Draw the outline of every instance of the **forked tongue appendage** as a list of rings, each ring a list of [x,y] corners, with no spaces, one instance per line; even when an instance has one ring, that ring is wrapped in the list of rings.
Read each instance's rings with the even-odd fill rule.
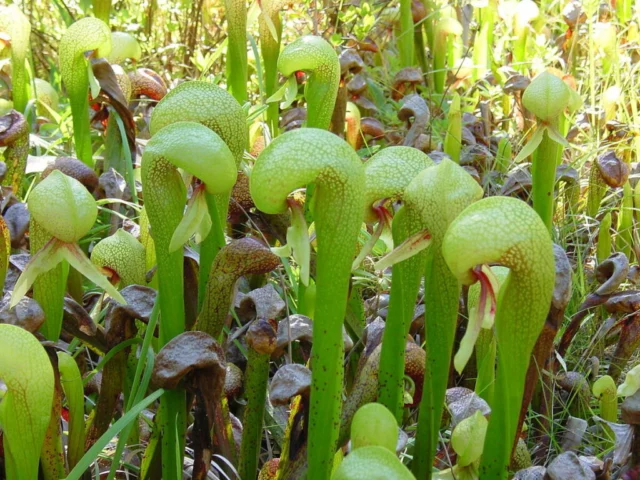
[[[480,284],[480,295],[477,307],[469,309],[469,316],[468,325],[457,352],[454,358],[454,365],[458,374],[463,371],[472,354],[477,339],[482,328],[488,329],[492,328],[495,318],[497,300],[496,293],[499,287],[498,279],[488,265],[482,264],[473,268],[473,272]]]
[[[374,266],[376,271],[380,271],[397,263],[405,260],[417,254],[431,245],[432,239],[431,234],[425,229],[423,229],[408,238],[391,252],[379,260]]]
[[[365,258],[372,250],[377,241],[382,237],[391,237],[391,223],[392,217],[389,211],[382,204],[387,200],[385,199],[377,202],[373,209],[376,213],[378,217],[378,221],[377,226],[373,233],[364,245],[352,265],[352,271],[357,269]]]
[[[201,183],[195,190],[187,205],[185,213],[183,217],[172,236],[168,252],[172,253],[180,248],[195,234],[196,243],[199,243],[207,237],[212,227],[212,222],[205,196],[205,186]]]

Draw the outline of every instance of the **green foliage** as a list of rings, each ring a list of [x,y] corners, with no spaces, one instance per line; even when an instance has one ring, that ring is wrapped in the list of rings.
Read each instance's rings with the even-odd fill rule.
[[[54,0],[51,4],[15,3],[0,10],[0,146],[7,171],[2,181],[0,280],[19,278],[5,286],[17,323],[27,311],[37,313],[34,325],[0,327],[0,367],[5,478],[86,477],[106,466],[112,480],[124,469],[129,476],[179,478],[189,466],[212,462],[230,478],[254,478],[265,458],[281,454],[263,465],[279,470],[279,478],[413,478],[461,479],[506,478],[516,438],[520,454],[528,447],[553,460],[577,394],[558,395],[564,370],[584,373],[584,360],[594,356],[609,365],[603,348],[617,341],[616,353],[634,350],[628,312],[616,312],[612,301],[633,294],[640,189],[629,165],[637,163],[639,112],[637,53],[640,27],[631,0],[619,0],[608,10],[591,0],[580,5],[525,0],[472,2],[472,12],[439,0],[384,2],[287,2],[279,0],[207,2]],[[174,388],[154,391],[155,352],[192,325],[248,357],[243,398],[230,396],[211,406],[206,403],[211,394],[193,370]],[[618,387],[616,372],[593,369],[593,411],[609,422],[618,422],[618,396],[633,396],[639,384],[637,366]],[[102,397],[82,390],[100,371],[103,391],[123,391],[122,411],[96,444],[83,433]],[[443,423],[448,387],[472,388],[493,408],[491,413]],[[265,400],[283,366],[304,365],[312,371],[293,396],[280,401],[291,417],[284,419]],[[552,239],[568,253],[573,271],[553,278]],[[586,435],[577,452],[602,457],[613,443]],[[129,352],[124,377],[114,380],[104,368],[118,353]],[[164,88],[148,96],[135,88],[136,69]],[[191,428],[192,449],[185,448],[188,423],[204,413],[212,422],[209,432]],[[268,350],[257,349],[246,332],[269,324]],[[87,169],[50,168],[51,158],[77,156]],[[426,105],[425,116],[410,111],[406,96],[416,93]],[[609,278],[610,254],[631,264]],[[69,414],[69,430],[62,433],[56,411],[61,402]],[[244,436],[236,446],[231,414],[243,420]],[[408,443],[395,455],[397,427],[409,433]],[[31,332],[66,348],[54,355]],[[18,214],[21,204],[29,206],[29,229]],[[591,295],[605,276],[611,291]],[[613,299],[603,308],[588,303],[607,295]],[[26,296],[31,286],[45,318]],[[614,318],[615,330],[604,332],[605,315]],[[385,320],[384,334],[376,335],[377,315]],[[21,269],[17,253],[30,254],[30,261]],[[141,464],[127,456],[145,448]],[[348,121],[346,142],[330,132],[341,131]],[[558,294],[570,275],[571,291]],[[106,71],[93,74],[97,58]]]

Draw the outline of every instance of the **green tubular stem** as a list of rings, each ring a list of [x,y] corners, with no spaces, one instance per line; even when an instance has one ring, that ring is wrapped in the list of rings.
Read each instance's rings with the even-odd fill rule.
[[[456,93],[454,93],[450,106],[448,114],[448,125],[444,145],[444,152],[450,156],[456,163],[460,163],[460,155],[462,147],[462,114],[460,106],[460,96]]]
[[[229,89],[233,96],[240,104],[244,104],[247,100],[247,85],[248,75],[247,52],[247,32],[246,34],[247,13],[246,0],[224,0],[228,27],[228,43],[227,48],[226,71]]]
[[[262,0],[261,4],[262,10],[262,14],[259,18],[259,23],[260,43],[264,69],[265,85],[265,99],[270,97],[278,90],[278,60],[280,51],[282,32],[282,24],[280,12],[283,0]],[[277,102],[269,104],[267,112],[267,120],[272,138],[277,137],[279,130],[279,106]],[[270,25],[274,27],[272,32]]]
[[[6,116],[2,117],[3,125],[6,129],[0,134],[0,147],[6,147],[4,154],[4,159],[7,169],[2,185],[12,187],[13,192],[16,196],[20,196],[20,189],[24,175],[29,151],[29,127],[23,115],[13,109]]]
[[[632,18],[632,2],[629,0],[620,0],[616,2],[616,14],[621,25],[628,25]]]
[[[296,40],[284,48],[278,59],[278,70],[287,77],[298,71],[302,70],[310,72],[305,89],[305,96],[307,104],[307,117],[306,126],[312,128],[329,129],[340,81],[340,64],[335,50],[327,41],[320,37],[308,35]]]
[[[74,300],[80,304],[82,304],[84,295],[83,280],[82,274],[73,268],[69,268],[67,276],[67,286],[66,286],[68,293]]]
[[[404,385],[405,353],[406,339],[413,316],[421,279],[426,265],[427,251],[425,250],[404,261],[394,264],[392,272],[392,284],[385,330],[383,334],[379,373],[379,402],[387,407],[394,415],[400,424],[403,416],[404,399],[403,397]],[[392,226],[394,244],[398,245],[420,230],[420,222],[412,221],[406,208],[402,208],[395,214]]]
[[[251,177],[251,193],[257,207],[266,213],[279,213],[287,210],[287,195],[298,187],[315,183],[315,220],[318,249],[316,277],[317,293],[314,327],[314,347],[312,353],[312,375],[308,443],[309,479],[329,479],[333,461],[340,422],[343,370],[343,350],[342,327],[348,295],[350,274],[356,241],[363,217],[365,184],[364,169],[358,156],[345,141],[324,130],[307,128],[287,132],[273,141],[257,159]]]
[[[429,52],[433,52],[435,39],[435,25],[440,16],[440,7],[432,0],[422,0],[427,15],[422,23],[425,37],[426,37],[427,45]],[[426,75],[427,86],[432,90],[435,88],[434,72],[435,68],[433,61],[433,55],[429,55],[430,61],[427,65],[428,69],[422,73]]]
[[[109,19],[111,7],[111,0],[92,0],[93,12],[94,16],[102,21],[108,25],[109,23]]]
[[[139,239],[145,250],[145,269],[147,272],[153,268],[156,264],[155,246],[152,238],[151,238],[149,221],[145,206],[140,212],[139,222],[140,228],[140,235]],[[154,276],[152,280],[149,284],[149,286],[157,290],[157,276]]]
[[[126,175],[126,169],[124,163],[124,158],[122,154],[122,139],[115,116],[111,111],[107,123],[105,139],[104,164],[104,168],[106,172],[109,168],[114,168],[119,173],[124,176]]]
[[[539,214],[547,228],[551,231],[553,220],[555,201],[556,168],[561,159],[563,147],[550,138],[547,131],[545,130],[542,141],[532,156],[532,190],[533,208]],[[560,121],[552,122],[557,129]]]
[[[248,142],[248,131],[246,123],[246,115],[240,104],[226,91],[210,83],[199,81],[190,81],[180,85],[167,94],[155,108],[151,119],[150,130],[152,135],[164,127],[177,121],[190,121],[200,123],[212,130],[225,142],[235,159],[238,169],[242,160],[245,146]],[[218,251],[224,244],[224,230],[217,231],[223,229],[226,223],[230,193],[215,195],[215,200],[219,221],[213,221],[213,230],[201,244],[200,255],[199,288],[198,305],[202,306],[212,263]],[[211,208],[209,193],[206,193],[207,201]]]
[[[496,341],[492,331],[488,329],[482,329],[476,341],[476,355],[477,377],[475,387],[475,392],[489,404],[493,403],[493,397],[495,384]]]
[[[433,65],[434,86],[436,93],[440,94],[444,93],[445,84],[447,75],[447,52],[452,49],[449,48],[453,41],[449,36],[456,35],[461,35],[462,27],[456,19],[449,17],[442,17],[436,25],[434,34]],[[450,58],[450,63],[454,60]]]
[[[203,304],[194,330],[199,330],[207,333],[216,339],[221,335],[232,301],[232,295],[237,280],[244,275],[268,273],[277,267],[280,262],[279,257],[272,253],[270,249],[254,239],[250,238],[243,238],[232,242],[221,249],[212,266]]]
[[[434,85],[436,93],[441,94],[444,92],[444,88],[446,77],[446,68],[445,64],[446,56],[447,36],[438,31],[437,26],[434,36],[433,70]]]
[[[427,454],[413,458],[412,470],[417,478],[430,478],[431,467],[436,451],[450,369],[450,362],[452,354],[461,288],[458,281],[451,276],[438,247],[432,246],[428,254],[426,272],[424,284],[425,292],[430,292],[425,298],[425,328],[427,364],[422,397],[420,404],[416,440],[416,449]]]
[[[491,419],[489,423],[479,474],[484,478],[506,478],[521,405],[530,356],[548,313],[555,281],[554,253],[549,232],[536,213],[522,201],[506,197],[490,197],[468,206],[451,224],[443,241],[443,255],[452,273],[463,283],[471,285],[475,280],[472,270],[478,264],[499,263],[511,270],[500,290],[494,326],[498,348],[498,365]]]
[[[518,71],[523,72],[527,72],[527,62],[526,51],[528,36],[529,26],[528,24],[523,27],[516,29],[516,34],[513,47],[513,67]]]
[[[81,373],[75,360],[69,355],[64,352],[57,352],[58,362],[58,367],[60,374],[60,380],[66,399],[69,412],[69,427],[67,457],[67,462],[69,470],[73,469],[84,453],[85,432],[84,429],[84,391]]]
[[[269,373],[269,355],[259,353],[248,347],[248,361],[244,384],[247,400],[247,404],[244,410],[242,440],[240,452],[239,473],[239,478],[255,478],[258,470],[258,458],[262,436],[263,419]]]
[[[494,24],[494,7],[493,2],[489,2],[486,6],[479,9],[479,17],[480,29],[474,41],[474,46],[472,59],[475,67],[473,70],[473,79],[478,80],[483,78],[485,74],[491,67],[492,40]]]
[[[6,477],[18,480],[29,480],[37,478],[40,455],[51,413],[54,391],[54,377],[52,365],[44,349],[36,338],[29,332],[13,325],[4,324],[0,326],[0,376],[7,387],[0,406],[0,420],[3,430],[3,435]]]
[[[404,353],[407,333],[413,314],[421,276],[424,270],[425,252],[397,264],[393,267],[391,297],[384,336],[380,365],[380,402],[388,408],[400,422],[403,417],[403,391]],[[402,199],[407,186],[419,172],[433,165],[432,159],[415,148],[398,146],[384,149],[369,159],[365,164],[366,191],[365,198],[365,221],[373,221],[375,215],[371,206],[380,199]],[[394,244],[398,245],[421,229],[420,224],[402,208],[396,215],[393,221]]]
[[[111,49],[111,33],[108,26],[102,21],[95,18],[88,17],[80,20],[71,25],[61,39],[59,48],[60,68],[62,79],[69,96],[73,119],[74,136],[76,152],[79,159],[89,166],[93,167],[92,149],[90,133],[88,95],[89,90],[88,63],[84,53],[88,51],[97,50],[96,57],[105,57]]]
[[[200,246],[200,265],[198,283],[198,308],[202,308],[204,304],[207,287],[207,283],[216,257],[221,249],[225,246],[226,242],[224,234],[228,209],[230,194],[212,196],[211,194],[205,192],[205,197],[212,220],[212,228],[210,233],[202,242]],[[213,218],[213,212],[217,212],[217,219]]]
[[[416,59],[417,63],[424,75],[429,69],[428,64],[426,49],[424,38],[424,34],[423,29],[421,24],[414,25],[414,39]]]
[[[427,363],[416,436],[416,450],[426,454],[414,457],[412,469],[417,478],[426,478],[430,476],[432,462],[435,452],[447,385],[458,313],[459,298],[461,288],[458,281],[447,268],[442,253],[442,243],[448,226],[466,206],[482,198],[483,190],[464,169],[452,161],[445,158],[440,164],[423,171],[410,183],[405,192],[405,205],[419,216],[423,228],[427,229],[431,235],[432,243],[428,251],[425,273],[425,327]]]
[[[66,282],[66,274],[68,267],[61,263],[51,270],[40,275],[36,279],[33,284],[33,297],[39,304],[42,308],[45,314],[45,321],[41,326],[40,331],[48,340],[55,341],[59,338],[62,326],[63,307]],[[29,229],[30,235],[30,246],[32,252],[40,251],[52,238],[31,216]]]
[[[414,28],[412,12],[412,0],[400,0],[400,35],[397,40],[400,53],[401,67],[409,67],[413,66],[415,61],[414,48]]]
[[[316,318],[315,317],[315,285],[312,278],[309,279],[310,283],[309,286],[305,286],[302,282],[298,281],[298,290],[297,294],[298,306],[297,312],[301,314],[307,316],[312,319]]]
[[[0,10],[0,26],[10,35],[11,45],[12,89],[13,108],[24,115],[29,100],[28,93],[28,79],[25,63],[29,45],[31,26],[28,19],[22,12],[18,6],[14,4]]]
[[[600,222],[597,245],[597,253],[596,255],[598,263],[600,263],[607,259],[612,254],[612,244],[611,231],[612,221],[611,212],[607,212],[603,219]]]
[[[160,310],[161,312],[160,347],[185,330],[185,314],[183,294],[183,256],[182,249],[168,254],[170,240],[182,217],[186,196],[185,188],[181,176],[164,158],[148,158],[154,153],[147,148],[142,160],[142,182],[146,191],[145,202],[157,255],[158,268],[157,272]],[[186,399],[184,390],[166,391],[161,398],[163,414],[157,424],[162,431],[163,461],[163,474],[172,479],[183,466],[175,464],[176,448],[179,448],[181,459],[183,450],[184,439],[178,439],[176,430],[183,434],[182,426],[186,424]]]
[[[612,377],[605,375],[597,380],[593,385],[592,390],[595,397],[599,399],[600,411],[600,417],[606,421],[614,423],[618,421],[618,411],[617,390],[616,385]]]
[[[495,160],[494,165],[494,169],[502,174],[506,174],[508,171],[512,161],[512,146],[508,138],[504,138],[499,141],[498,147],[498,151]]]

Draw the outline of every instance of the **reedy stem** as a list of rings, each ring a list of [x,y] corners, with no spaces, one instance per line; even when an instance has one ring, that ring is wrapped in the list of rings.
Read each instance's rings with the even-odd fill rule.
[[[69,411],[69,429],[68,438],[67,461],[69,470],[73,469],[84,453],[85,434],[84,427],[84,390],[81,373],[75,360],[71,356],[64,352],[57,352],[58,362],[58,366],[60,374],[60,382],[66,398]]]
[[[532,156],[532,191],[533,207],[538,213],[549,230],[552,228],[555,199],[556,168],[561,160],[563,147],[548,136],[550,135],[545,130],[542,141]],[[557,129],[560,124],[559,118],[550,123]]]
[[[227,21],[228,43],[227,48],[226,73],[229,90],[233,96],[240,104],[244,104],[247,100],[247,84],[248,76],[247,53],[247,9],[245,0],[225,0],[225,8]]]
[[[400,53],[401,63],[401,67],[409,67],[413,66],[415,62],[414,45],[414,28],[412,12],[412,0],[400,0],[400,34],[398,37],[398,45]]]
[[[261,3],[262,12],[259,18],[259,23],[260,43],[263,62],[265,82],[265,98],[271,97],[276,91],[278,87],[278,60],[280,51],[282,32],[282,24],[280,12],[283,0],[262,0]],[[277,102],[269,104],[267,112],[267,120],[272,138],[276,137],[279,131],[279,106]]]
[[[240,478],[254,478],[258,470],[258,458],[260,451],[267,386],[269,378],[269,365],[270,357],[276,347],[276,332],[266,319],[259,319],[249,327],[246,337],[248,348],[248,361],[244,386],[247,398],[247,404],[244,411],[243,422],[243,431],[240,455],[239,472]]]
[[[111,0],[92,0],[93,12],[94,16],[102,21],[108,25],[109,23],[109,19],[111,7]]]

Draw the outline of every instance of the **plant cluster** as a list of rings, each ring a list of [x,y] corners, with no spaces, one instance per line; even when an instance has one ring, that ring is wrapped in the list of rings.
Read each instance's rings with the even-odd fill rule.
[[[640,325],[640,243],[635,212],[640,206],[637,81],[640,77],[640,6],[632,2],[497,0],[453,4],[439,0],[304,2],[226,0],[217,5],[197,0],[163,12],[158,0],[132,3],[120,11],[108,0],[96,0],[45,12],[38,6],[0,6],[0,279],[4,295],[0,303],[0,479],[311,479],[632,479],[640,475]],[[167,27],[164,40],[154,29],[160,21]],[[169,45],[179,30],[181,50]]]

